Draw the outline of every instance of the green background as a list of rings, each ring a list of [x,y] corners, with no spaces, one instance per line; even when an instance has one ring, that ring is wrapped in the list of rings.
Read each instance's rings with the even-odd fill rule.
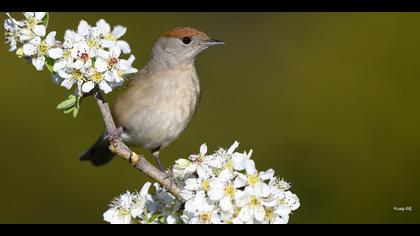
[[[219,147],[228,147],[236,140],[242,142],[239,151],[253,149],[258,169],[274,168],[277,174],[293,183],[292,191],[300,196],[301,206],[290,218],[291,223],[420,223],[420,158],[420,13],[50,13],[49,31],[56,30],[60,40],[67,28],[76,29],[80,18],[93,24],[102,17],[113,25],[119,24],[129,27],[124,39],[129,42],[136,57],[135,66],[140,69],[147,61],[153,43],[162,32],[177,26],[191,26],[203,30],[212,37],[226,41],[226,45],[208,50],[198,58],[197,66],[202,88],[202,103],[195,118],[180,139],[160,153],[167,166],[177,159],[198,151],[200,144],[206,142],[212,152]],[[78,161],[78,155],[93,143],[104,128],[98,108],[92,98],[84,100],[77,120],[54,109],[64,99],[68,91],[53,84],[47,71],[38,72],[24,60],[8,52],[6,45],[0,43],[1,73],[0,112],[1,134],[0,183],[1,223],[102,223],[102,214],[113,197],[128,190],[137,190],[146,180],[145,176],[133,169],[124,161],[116,159],[109,165],[99,168]],[[413,211],[399,212],[392,208],[411,206]],[[106,97],[110,101],[114,100],[116,93]]]

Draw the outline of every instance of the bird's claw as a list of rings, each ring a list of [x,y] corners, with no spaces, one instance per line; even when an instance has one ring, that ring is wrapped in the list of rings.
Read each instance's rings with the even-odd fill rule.
[[[168,170],[164,172],[165,176],[164,179],[165,181],[169,179],[170,183],[168,184],[170,185],[165,187],[168,189],[170,189],[172,186],[177,184],[176,177],[172,170],[170,169],[168,169]]]
[[[115,129],[110,132],[107,136],[108,139],[112,140],[116,140],[120,138],[124,131],[123,127],[119,127]]]

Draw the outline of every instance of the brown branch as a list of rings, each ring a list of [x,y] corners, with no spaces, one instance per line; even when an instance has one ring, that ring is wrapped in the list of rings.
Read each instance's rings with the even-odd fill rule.
[[[168,191],[176,197],[179,201],[184,201],[181,195],[182,188],[175,184],[173,180],[172,181],[168,174],[161,171],[149,162],[146,159],[143,155],[139,155],[132,151],[123,141],[120,135],[115,135],[117,131],[117,128],[113,119],[108,103],[105,102],[100,92],[95,92],[95,98],[102,114],[105,125],[108,132],[109,139],[110,143],[109,147],[112,152],[130,163],[134,168],[142,172],[160,184]]]

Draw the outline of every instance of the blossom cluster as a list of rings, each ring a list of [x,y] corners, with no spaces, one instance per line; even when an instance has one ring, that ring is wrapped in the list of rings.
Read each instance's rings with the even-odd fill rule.
[[[47,33],[47,29],[49,18],[48,12],[24,12],[21,20],[17,20],[7,13],[7,17],[4,23],[6,43],[10,46],[10,51],[15,51],[18,56],[26,58],[38,70],[42,70],[46,67],[53,75],[53,80],[69,90],[76,84],[76,94],[79,96],[90,93],[93,89],[97,88],[105,93],[109,93],[115,88],[121,86],[127,77],[138,71],[131,66],[135,58],[132,54],[126,59],[119,58],[123,54],[130,54],[131,51],[128,42],[119,39],[126,33],[126,28],[119,25],[115,26],[111,32],[111,27],[105,20],[101,19],[97,22],[95,26],[91,26],[84,20],[80,21],[76,31],[66,29],[63,42],[57,41],[55,31]]]
[[[252,150],[247,153],[234,152],[240,143],[236,142],[227,150],[221,148],[211,155],[207,155],[207,147],[204,143],[200,149],[200,153],[184,159],[177,160],[171,170],[176,182],[183,187],[182,195],[185,200],[184,205],[158,185],[154,184],[156,191],[150,195],[149,190],[151,183],[146,183],[139,193],[127,193],[116,198],[112,203],[109,210],[104,213],[104,220],[111,223],[154,223],[215,224],[288,224],[289,215],[300,206],[299,198],[290,191],[290,184],[283,180],[276,177],[274,170],[258,171],[255,167],[255,163],[252,159]]]

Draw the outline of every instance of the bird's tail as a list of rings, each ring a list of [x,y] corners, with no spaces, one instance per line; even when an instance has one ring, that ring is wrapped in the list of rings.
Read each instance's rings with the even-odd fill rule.
[[[106,139],[107,133],[108,132],[104,132],[99,138],[94,145],[87,150],[80,156],[80,160],[83,161],[89,161],[95,166],[100,166],[106,164],[110,161],[111,161],[114,155],[109,149],[108,146],[109,146],[109,142],[107,138]]]

